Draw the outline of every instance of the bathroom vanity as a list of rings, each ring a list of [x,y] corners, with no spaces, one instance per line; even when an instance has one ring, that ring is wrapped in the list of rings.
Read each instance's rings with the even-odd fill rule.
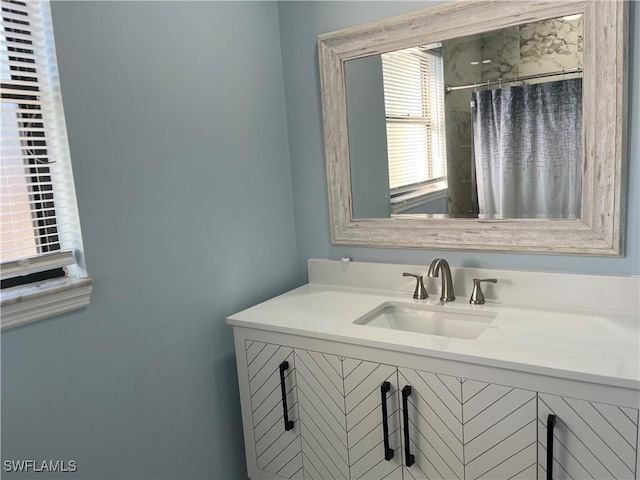
[[[309,284],[227,318],[234,334],[249,478],[314,478],[329,479],[435,478],[454,479],[565,478],[638,479],[638,409],[640,404],[638,278],[500,271],[452,268],[457,300],[440,302],[440,279],[424,278],[429,297],[421,301],[412,298],[415,282],[401,273],[426,274],[426,266],[416,266],[309,260]],[[499,283],[485,287],[486,304],[468,304],[474,278],[496,278]]]
[[[248,472],[251,478],[349,479],[638,479],[638,421],[640,397],[640,318],[638,277],[613,277],[453,268],[450,280],[445,262],[433,263],[429,273],[446,278],[427,279],[425,292],[409,275],[426,276],[428,267],[309,260],[309,284],[227,318],[234,331]],[[477,0],[447,4],[318,36],[331,242],[337,245],[617,256],[623,255],[624,235],[628,2],[587,0],[518,2]],[[468,89],[502,89],[504,81],[523,94],[536,89],[521,82],[563,77],[568,73],[579,73],[582,92],[582,108],[571,113],[581,116],[582,127],[574,125],[577,153],[570,158],[580,173],[551,175],[563,187],[571,181],[579,190],[579,207],[570,215],[545,212],[512,215],[456,206],[459,199],[473,196],[459,191],[456,182],[472,187],[469,131],[473,113],[475,139],[492,130],[477,118],[478,104]],[[436,175],[403,182],[395,180],[394,132],[410,123],[429,129],[430,145],[453,143],[419,157]],[[401,96],[385,85],[395,57],[409,64],[419,58],[422,72],[437,72],[419,78],[419,93]],[[532,161],[529,138],[522,149],[510,141],[501,182],[510,186],[520,174],[519,154],[524,151],[527,165]],[[387,110],[387,98],[419,99],[421,114]],[[561,49],[573,44],[575,65],[558,58],[541,61],[562,36]],[[535,157],[545,172],[558,165],[557,156],[541,147]],[[412,211],[440,198],[446,182],[447,211]],[[489,45],[512,46],[518,61],[497,55]],[[527,123],[510,115],[504,124],[530,131]],[[513,192],[521,194],[540,182],[540,175]],[[473,288],[482,279],[497,279],[497,284],[483,284],[484,294]],[[473,162],[481,166],[479,144],[474,144]],[[537,137],[548,139],[560,127],[554,126]],[[498,77],[469,77],[484,69]],[[399,143],[398,151],[414,150],[414,143]],[[503,75],[507,63],[517,69],[517,75]],[[443,92],[468,92],[442,100]],[[475,177],[478,195],[486,186]],[[445,149],[447,171],[439,168]],[[545,40],[534,48],[532,38]],[[491,149],[487,158],[501,156]]]

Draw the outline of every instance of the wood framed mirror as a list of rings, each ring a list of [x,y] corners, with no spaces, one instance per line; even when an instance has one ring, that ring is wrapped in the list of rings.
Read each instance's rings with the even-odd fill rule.
[[[623,255],[626,153],[626,108],[628,3],[620,0],[546,1],[473,0],[454,2],[391,18],[322,35],[318,39],[331,231],[331,240],[335,244],[390,247],[615,256]],[[354,210],[354,184],[350,135],[355,139],[357,132],[349,116],[347,94],[349,80],[346,74],[348,62],[418,47],[435,52],[444,44],[462,38],[480,38],[483,34],[558,19],[574,19],[581,17],[581,129],[579,133],[578,208],[573,216],[535,215],[529,218],[482,214],[467,219],[444,213],[410,215],[401,213],[371,217]],[[501,78],[495,81],[498,89],[503,87]],[[386,190],[385,195],[390,198],[393,192]]]

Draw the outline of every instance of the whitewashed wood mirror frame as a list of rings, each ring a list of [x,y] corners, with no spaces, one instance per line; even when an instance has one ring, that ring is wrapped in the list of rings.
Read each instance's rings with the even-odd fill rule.
[[[330,219],[331,239],[333,244],[462,250],[617,256],[623,255],[625,207],[627,43],[628,3],[620,0],[559,1],[480,1],[455,2],[318,36]],[[491,220],[471,218],[429,218],[418,220],[401,216],[386,218],[353,218],[345,70],[345,61],[415,46],[578,13],[583,13],[584,29],[582,190],[580,219],[509,219]]]

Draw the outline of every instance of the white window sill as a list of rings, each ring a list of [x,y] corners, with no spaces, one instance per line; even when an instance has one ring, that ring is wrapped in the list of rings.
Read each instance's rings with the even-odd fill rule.
[[[399,214],[423,204],[442,198],[446,197],[448,190],[448,185],[446,179],[417,189],[407,193],[408,194],[395,197],[392,201],[392,214]]]
[[[92,289],[92,282],[90,278],[74,278],[64,277],[6,289],[0,293],[1,321],[2,330],[43,319],[82,308],[88,305]]]

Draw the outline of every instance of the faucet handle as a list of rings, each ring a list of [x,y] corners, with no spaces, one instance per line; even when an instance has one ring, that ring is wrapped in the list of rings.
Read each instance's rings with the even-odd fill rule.
[[[404,272],[402,276],[410,276],[416,278],[416,287],[413,296],[414,299],[424,299],[428,298],[428,294],[423,282],[423,276],[406,272]]]
[[[493,278],[489,279],[473,279],[474,284],[471,296],[469,303],[472,304],[485,304],[485,298],[481,289],[481,282],[486,282],[497,283],[497,279]]]

